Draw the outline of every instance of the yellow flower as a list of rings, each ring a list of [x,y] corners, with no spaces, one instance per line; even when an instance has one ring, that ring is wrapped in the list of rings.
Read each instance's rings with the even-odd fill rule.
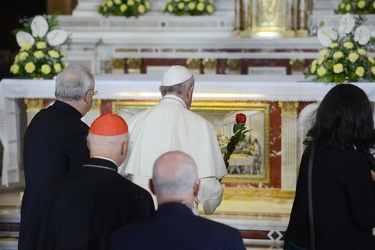
[[[375,8],[375,1],[372,6],[373,6],[374,10]]]
[[[146,10],[150,10],[150,3],[149,2],[145,2],[145,4]]]
[[[26,59],[29,55],[27,52],[23,51],[24,52],[19,53],[19,58],[18,56],[19,60],[21,60],[22,61]]]
[[[56,63],[55,65],[54,63],[54,69],[56,72],[60,72],[62,69],[61,64],[60,63]]]
[[[171,12],[173,12],[173,6],[171,5],[168,6],[168,11]]]
[[[356,62],[359,57],[359,55],[357,53],[353,52],[351,52],[348,57],[349,59],[352,63]]]
[[[144,5],[139,5],[138,8],[138,12],[142,14],[145,13],[146,10]]]
[[[51,67],[47,64],[43,64],[41,67],[41,72],[46,75],[48,75],[51,71]]]
[[[334,73],[338,73],[337,74],[342,72],[343,70],[343,65],[340,63],[336,64],[335,64],[333,68]]]
[[[340,9],[344,9],[345,7],[345,3],[341,3],[340,5]]]
[[[111,1],[107,1],[106,5],[109,7],[112,7],[113,6],[113,2]]]
[[[336,41],[334,44],[333,42],[330,46],[330,48],[335,48],[339,45]]]
[[[326,49],[322,49],[320,52],[320,56],[323,57],[327,54],[327,50]]]
[[[33,54],[35,58],[39,59],[43,57],[44,55],[44,53],[43,52],[39,50],[40,51],[35,51]]]
[[[122,4],[121,6],[120,4],[120,10],[121,12],[125,12],[127,9],[128,8],[126,4]]]
[[[19,66],[17,64],[13,64],[10,68],[10,72],[14,74],[17,74],[19,70]]]
[[[211,14],[213,11],[213,6],[211,5],[207,5],[206,9],[209,14]]]
[[[375,63],[374,59],[370,56],[368,56],[368,61],[370,61],[373,65]]]
[[[340,51],[338,51],[333,54],[333,58],[338,59],[342,58],[343,57],[343,53]]]
[[[326,69],[323,67],[319,67],[317,71],[318,76],[322,76],[326,74]]]
[[[204,3],[200,2],[197,4],[197,8],[199,11],[203,11],[205,6]]]
[[[190,2],[188,5],[189,10],[191,10],[195,9],[196,5],[194,2]]]
[[[49,52],[48,50],[48,54],[53,58],[59,58],[59,56],[60,56],[58,51],[54,50],[50,50]]]
[[[374,76],[375,74],[375,67],[373,67],[375,66],[371,67],[371,71]]]
[[[363,77],[364,73],[364,68],[361,66],[356,68],[355,74],[360,77]]]
[[[350,49],[354,47],[352,46],[354,46],[352,42],[346,42],[343,44],[345,48]]]
[[[134,1],[132,0],[128,0],[128,4],[129,6],[133,6],[134,5]]]
[[[326,60],[324,58],[320,58],[318,62],[319,66],[320,65]]]
[[[312,66],[317,66],[315,65],[319,62],[318,61],[316,58],[314,61],[313,59]]]
[[[357,50],[358,54],[363,55],[367,55],[367,51],[363,49],[360,48]]]
[[[182,2],[181,2],[178,4],[178,8],[182,10],[183,8],[184,10],[185,4]]]
[[[20,51],[29,51],[27,50],[31,49],[32,45],[28,43],[26,43],[21,47]]]
[[[365,7],[366,2],[362,0],[360,1],[359,1],[357,5],[359,9],[360,8],[361,9]]]
[[[33,73],[35,69],[36,68],[34,63],[32,62],[28,62],[24,67],[25,71],[28,73]]]
[[[115,0],[113,1],[116,5],[120,5],[122,1],[120,0]]]
[[[47,44],[45,42],[41,41],[36,44],[37,49],[42,49],[46,48]]]
[[[351,5],[349,4],[347,4],[345,8],[347,10],[345,11],[350,11],[351,9]]]
[[[316,70],[316,65],[312,65],[311,69],[310,70],[311,73],[314,74]]]

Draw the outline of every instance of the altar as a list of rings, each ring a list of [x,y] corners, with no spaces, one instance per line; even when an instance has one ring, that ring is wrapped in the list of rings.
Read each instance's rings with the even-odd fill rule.
[[[334,85],[306,81],[303,76],[274,76],[226,75],[195,75],[196,79],[192,110],[201,114],[210,120],[215,112],[223,120],[223,114],[230,112],[229,119],[234,119],[233,112],[249,112],[249,116],[255,114],[249,126],[258,131],[256,135],[260,138],[263,155],[264,172],[256,174],[229,174],[224,181],[229,193],[232,188],[243,188],[246,196],[246,188],[257,188],[267,190],[280,190],[294,192],[300,156],[304,148],[302,144],[310,117],[317,104]],[[4,148],[3,162],[2,185],[19,181],[22,164],[21,150],[22,142],[20,112],[27,112],[27,124],[39,109],[48,105],[45,100],[53,101],[54,95],[54,80],[3,79],[0,83],[0,138]],[[110,112],[119,113],[125,108],[135,110],[147,108],[157,103],[160,99],[159,87],[161,76],[157,74],[124,75],[106,74],[99,74],[95,76],[97,93],[93,108],[83,119],[88,125],[102,113]],[[372,102],[375,102],[375,83],[357,83],[367,94]],[[26,103],[26,110],[22,110],[18,101],[23,99]]]

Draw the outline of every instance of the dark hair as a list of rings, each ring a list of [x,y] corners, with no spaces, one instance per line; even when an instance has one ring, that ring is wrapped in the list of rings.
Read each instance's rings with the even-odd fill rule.
[[[330,149],[337,150],[344,150],[346,147],[354,145],[357,149],[365,153],[373,164],[374,159],[368,150],[374,148],[375,142],[375,134],[373,116],[373,110],[366,94],[362,89],[352,84],[339,84],[335,86],[326,94],[315,113],[315,122],[307,134],[307,138],[303,143],[310,146],[317,143],[322,138],[328,138],[328,145]]]

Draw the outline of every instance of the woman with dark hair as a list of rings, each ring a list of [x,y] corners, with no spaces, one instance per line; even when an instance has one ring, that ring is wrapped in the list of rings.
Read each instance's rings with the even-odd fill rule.
[[[303,143],[308,146],[302,156],[294,201],[288,227],[285,236],[284,249],[311,249],[311,238],[315,239],[314,243],[317,250],[347,249],[375,250],[375,241],[372,231],[375,226],[375,192],[374,188],[375,172],[370,170],[375,168],[375,160],[372,154],[375,144],[375,133],[372,108],[367,96],[361,88],[351,84],[341,84],[333,87],[324,98],[316,111],[314,124],[307,134],[307,138]],[[313,237],[310,237],[310,230],[308,188],[308,178],[309,162],[311,153],[313,159],[311,179],[312,204]]]

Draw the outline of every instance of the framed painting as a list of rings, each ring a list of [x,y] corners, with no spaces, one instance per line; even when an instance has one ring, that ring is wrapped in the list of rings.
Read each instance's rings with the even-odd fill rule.
[[[190,110],[204,117],[211,122],[217,134],[218,142],[223,154],[225,153],[227,144],[229,139],[233,134],[233,128],[236,114],[241,113],[246,114],[246,128],[250,130],[243,141],[239,142],[229,161],[228,175],[224,177],[223,182],[228,183],[269,183],[270,177],[270,105],[266,103],[248,102],[207,101],[193,101],[192,105]],[[136,101],[118,101],[112,103],[112,112],[122,116],[125,120],[129,120],[133,115],[157,104],[159,101]]]

